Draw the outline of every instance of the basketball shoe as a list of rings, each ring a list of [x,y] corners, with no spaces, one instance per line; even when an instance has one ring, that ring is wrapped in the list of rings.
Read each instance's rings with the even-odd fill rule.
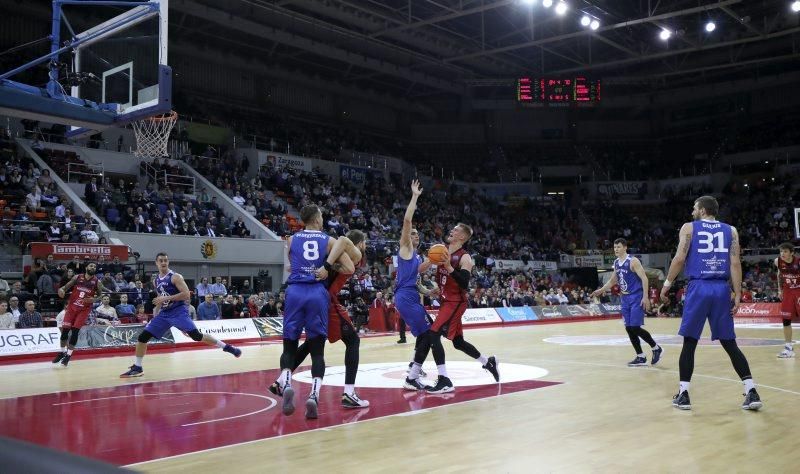
[[[268,388],[269,391],[273,394],[277,396],[282,396],[283,392],[278,381],[274,381]]]
[[[405,390],[414,391],[425,391],[432,387],[423,384],[419,378],[415,379],[411,379],[407,377],[405,380],[403,387]]]
[[[637,356],[636,358],[631,361],[627,364],[630,367],[645,366],[647,365],[647,361],[645,357],[641,357]]]
[[[242,353],[241,349],[238,348],[229,344],[226,344],[223,349],[224,352],[226,352],[230,353],[236,357],[236,359],[240,357]]]
[[[72,355],[66,354],[65,353],[61,361],[61,365],[65,367],[67,367],[70,361]]]
[[[656,365],[660,360],[663,354],[663,349],[660,345],[659,348],[652,351],[652,356],[651,365]]]
[[[746,395],[742,405],[742,409],[756,411],[763,407],[763,403],[761,401],[758,393],[755,388],[751,388]]]
[[[429,387],[426,389],[427,393],[434,394],[440,394],[452,392],[454,391],[454,387],[451,381],[448,377],[442,376],[438,376],[436,385],[432,387]]]
[[[364,408],[369,407],[369,401],[360,399],[355,392],[351,395],[344,393],[342,395],[341,403],[344,408]]]
[[[312,393],[307,400],[305,406],[306,406],[305,417],[307,419],[318,419],[318,401],[316,397]]]
[[[66,352],[65,351],[61,351],[56,355],[52,361],[53,364],[57,364],[58,363],[66,356]]]
[[[294,395],[294,391],[291,386],[287,386],[283,389],[283,393],[282,395],[283,399],[283,403],[282,410],[284,415],[290,415],[294,413],[295,407],[293,401]]]
[[[497,383],[500,379],[498,368],[498,362],[495,356],[488,357],[488,359],[486,364],[481,367],[490,372],[494,378]]]
[[[786,359],[795,357],[795,352],[791,349],[789,347],[785,347],[784,350],[777,355],[778,358]]]
[[[130,367],[128,371],[120,375],[120,378],[127,378],[138,377],[142,376],[143,372],[143,368],[140,366],[134,364]]]
[[[689,396],[688,391],[684,390],[673,397],[672,405],[677,408],[683,410],[691,410],[691,404]]]

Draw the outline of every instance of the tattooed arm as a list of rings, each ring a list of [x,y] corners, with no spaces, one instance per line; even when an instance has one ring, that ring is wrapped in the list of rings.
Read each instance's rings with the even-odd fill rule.
[[[731,227],[731,235],[732,239],[731,243],[729,256],[730,260],[730,266],[731,282],[734,293],[734,304],[732,310],[732,314],[736,313],[741,302],[742,290],[742,278],[741,255],[739,239],[738,233],[735,227]]]
[[[684,223],[679,232],[679,243],[676,253],[671,262],[666,279],[661,291],[661,299],[667,302],[667,294],[673,282],[683,270],[690,246],[692,234],[692,223]]]

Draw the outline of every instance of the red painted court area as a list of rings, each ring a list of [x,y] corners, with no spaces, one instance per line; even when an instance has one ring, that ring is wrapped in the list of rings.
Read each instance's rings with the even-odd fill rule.
[[[106,388],[73,391],[0,400],[0,435],[25,440],[52,448],[121,465],[136,463],[223,446],[333,426],[554,385],[560,383],[534,380],[456,388],[456,393],[437,396],[405,391],[401,389],[361,388],[358,393],[372,404],[369,408],[356,410],[341,408],[341,386],[323,386],[318,420],[305,420],[301,402],[294,416],[286,417],[280,413],[280,400],[265,389],[278,375],[278,369],[173,381],[142,383]],[[310,388],[307,384],[295,382],[302,403]]]

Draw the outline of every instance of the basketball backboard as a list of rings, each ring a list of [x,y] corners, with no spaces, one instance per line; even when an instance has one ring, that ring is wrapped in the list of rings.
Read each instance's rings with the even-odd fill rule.
[[[90,134],[112,126],[120,126],[150,116],[168,112],[172,109],[171,98],[172,73],[168,63],[168,0],[127,1],[123,0],[53,0],[52,5],[52,25],[50,53],[10,71],[0,74],[0,114],[69,125],[68,136],[73,137]],[[46,87],[38,87],[11,80],[16,75],[39,64],[47,64],[50,78]]]

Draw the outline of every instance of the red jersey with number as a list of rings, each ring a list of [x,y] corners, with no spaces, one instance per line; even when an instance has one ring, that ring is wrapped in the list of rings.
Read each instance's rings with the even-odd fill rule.
[[[790,290],[800,290],[800,258],[793,255],[791,262],[786,262],[782,259],[778,257],[778,264],[781,287],[783,291]]]
[[[437,269],[437,282],[441,291],[443,300],[448,301],[467,301],[467,291],[461,288],[458,284],[449,274],[444,265],[439,265]],[[462,248],[450,254],[450,262],[453,268],[457,270],[460,269],[460,261],[463,255],[468,253]]]
[[[92,301],[98,290],[98,284],[99,282],[96,276],[86,279],[84,274],[82,274],[77,276],[76,283],[71,292],[69,300],[69,305],[81,309],[86,309],[91,307]],[[85,300],[89,298],[89,302]]]

